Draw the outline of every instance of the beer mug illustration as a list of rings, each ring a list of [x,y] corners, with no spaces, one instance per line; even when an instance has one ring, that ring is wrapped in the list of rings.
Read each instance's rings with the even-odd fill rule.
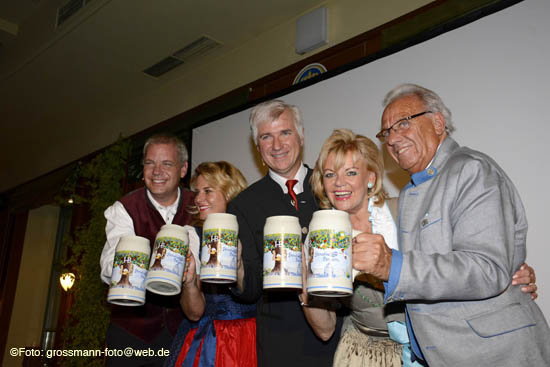
[[[302,288],[302,273],[301,242],[301,228],[298,218],[293,216],[273,216],[267,218],[264,227],[264,232],[263,285],[263,289],[280,288]]]
[[[121,237],[116,247],[110,286],[107,297],[107,301],[116,305],[131,306],[139,306],[145,304],[145,296],[146,290],[144,285],[147,273],[147,269],[149,264],[150,250],[149,239],[137,236],[125,236]]]
[[[181,226],[173,224],[166,224],[161,227],[156,237],[149,269],[146,280],[146,288],[152,292],[163,295],[174,295],[180,293],[183,274],[185,269],[187,252],[189,251],[189,241],[187,229]]]
[[[237,263],[238,223],[235,215],[224,213],[213,213],[208,215],[203,225],[202,243],[201,250],[201,262],[200,277],[201,281],[215,283],[227,283],[236,282],[237,278]]]
[[[351,295],[353,291],[353,281],[351,251],[352,228],[348,213],[337,210],[320,210],[314,212],[309,228],[309,232],[304,249],[307,267],[307,292],[314,295],[334,297]]]

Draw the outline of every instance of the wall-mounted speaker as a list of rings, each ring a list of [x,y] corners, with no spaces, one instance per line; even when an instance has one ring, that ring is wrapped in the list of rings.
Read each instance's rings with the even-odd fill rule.
[[[296,21],[296,53],[300,54],[304,54],[328,43],[328,9],[325,7],[321,7],[301,17]]]

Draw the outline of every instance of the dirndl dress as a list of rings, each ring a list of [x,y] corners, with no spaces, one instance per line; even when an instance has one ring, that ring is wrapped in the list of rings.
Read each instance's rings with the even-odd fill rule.
[[[197,322],[192,322],[186,319],[181,324],[171,346],[170,354],[165,361],[164,367],[227,367],[232,366],[257,367],[256,340],[256,322],[255,318],[256,308],[255,304],[241,304],[234,301],[228,290],[226,294],[204,292],[206,302],[204,316]]]
[[[421,367],[420,363],[412,361],[409,339],[404,321],[404,305],[400,303],[384,305],[384,295],[380,284],[374,285],[358,276],[354,284],[354,294],[343,302],[349,307],[350,313],[344,320],[341,337],[335,354],[333,366],[339,367]],[[397,231],[389,204],[395,207],[396,199],[387,199],[383,206],[376,206],[373,198],[370,198],[368,204],[369,219],[372,225],[372,233],[382,234],[389,247],[396,249],[398,246]]]

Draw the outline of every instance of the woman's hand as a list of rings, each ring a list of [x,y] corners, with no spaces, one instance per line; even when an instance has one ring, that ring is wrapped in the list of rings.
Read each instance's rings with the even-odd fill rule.
[[[334,333],[336,325],[336,314],[330,306],[337,300],[330,299],[326,300],[327,304],[326,305],[321,302],[314,302],[319,298],[309,298],[307,291],[307,268],[304,250],[304,246],[302,244],[302,282],[303,286],[301,291],[299,291],[298,296],[302,309],[307,320],[314,332],[321,340],[326,341],[330,339]],[[314,305],[310,303],[313,299],[313,303],[320,303]]]
[[[184,273],[182,281],[184,289],[185,288],[191,287],[197,285],[197,283],[196,264],[194,257],[191,253],[191,251],[188,251],[186,258],[186,264]]]
[[[528,265],[525,262],[516,273],[512,276],[512,285],[525,285],[520,290],[526,293],[531,293],[532,300],[535,300],[538,296],[537,290],[538,288],[536,284],[536,276],[533,268]]]
[[[205,308],[205,300],[204,295],[201,290],[200,278],[197,274],[196,269],[197,264],[196,264],[195,259],[191,251],[188,251],[186,262],[186,266],[182,282],[182,287],[180,300],[180,304],[185,315],[192,321],[198,321],[203,315]]]

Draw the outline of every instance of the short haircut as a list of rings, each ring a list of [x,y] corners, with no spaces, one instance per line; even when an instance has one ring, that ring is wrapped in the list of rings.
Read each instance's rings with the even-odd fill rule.
[[[279,100],[270,100],[256,105],[251,111],[249,119],[252,137],[257,146],[258,138],[258,125],[268,122],[271,122],[279,118],[280,115],[286,111],[289,111],[293,117],[294,123],[297,131],[301,139],[303,140],[304,134],[304,129],[301,114],[297,106],[291,105]]]
[[[384,109],[390,104],[396,100],[407,96],[414,95],[424,102],[426,109],[432,112],[439,112],[444,116],[446,123],[445,129],[448,135],[451,135],[455,128],[452,118],[451,111],[446,106],[439,95],[428,89],[415,84],[408,83],[404,84],[401,84],[391,90],[391,91],[387,93],[383,101],[383,105]]]
[[[158,133],[148,138],[145,143],[143,149],[143,158],[144,160],[148,149],[150,145],[159,144],[172,144],[176,147],[179,163],[182,165],[187,162],[188,158],[188,152],[186,147],[182,140],[178,137],[170,133]]]
[[[320,208],[331,208],[332,206],[326,194],[323,182],[324,166],[329,155],[335,154],[336,169],[339,169],[344,164],[346,156],[350,151],[353,155],[355,162],[360,161],[364,162],[368,171],[375,173],[376,179],[373,188],[368,190],[368,198],[375,197],[377,201],[377,205],[382,205],[387,195],[382,184],[384,169],[383,158],[376,144],[368,138],[362,135],[356,134],[348,129],[336,129],[324,143],[322,147],[311,178],[312,189],[319,201]]]

